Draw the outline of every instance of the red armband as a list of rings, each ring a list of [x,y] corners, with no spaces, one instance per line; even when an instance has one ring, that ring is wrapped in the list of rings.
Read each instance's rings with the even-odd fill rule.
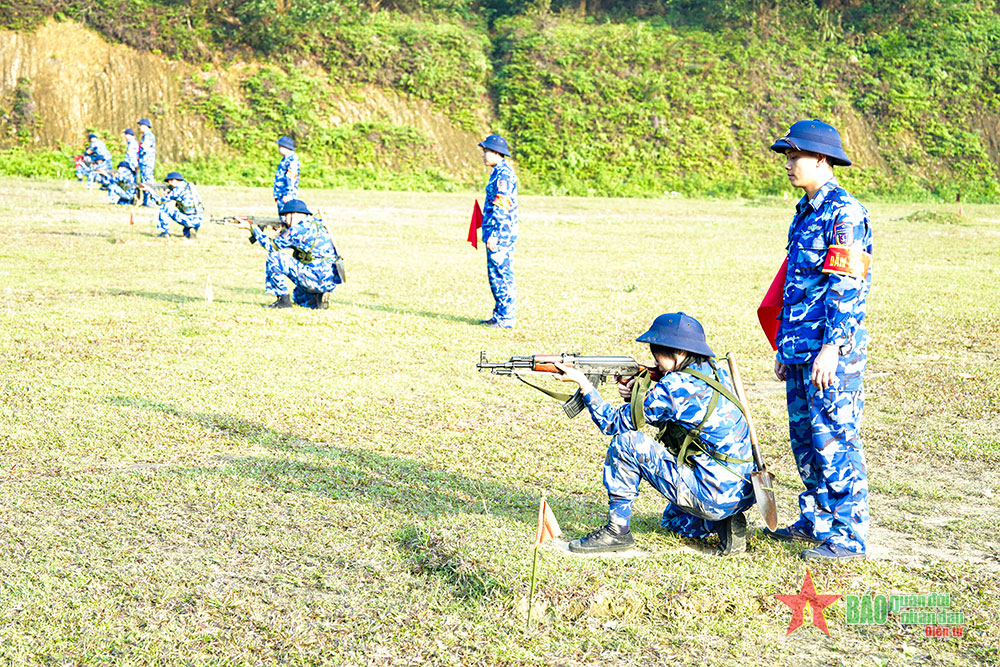
[[[867,275],[871,260],[871,255],[863,251],[857,246],[853,247],[838,245],[831,245],[828,250],[822,272],[849,276],[863,280]]]

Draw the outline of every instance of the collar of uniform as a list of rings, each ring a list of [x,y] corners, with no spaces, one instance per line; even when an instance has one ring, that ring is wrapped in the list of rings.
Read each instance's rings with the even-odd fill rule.
[[[835,177],[831,177],[816,193],[811,199],[807,200],[804,194],[797,206],[797,211],[801,211],[807,203],[814,210],[818,210],[830,192],[835,188],[839,187],[839,183]]]

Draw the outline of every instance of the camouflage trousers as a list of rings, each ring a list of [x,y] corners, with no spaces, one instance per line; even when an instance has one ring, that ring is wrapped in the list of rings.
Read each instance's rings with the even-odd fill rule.
[[[487,248],[487,262],[489,283],[495,302],[492,319],[504,327],[513,327],[516,322],[515,310],[516,294],[512,265],[513,250],[514,246],[510,245],[500,245],[496,251],[492,252]]]
[[[604,483],[609,495],[609,521],[623,527],[629,525],[634,500],[638,497],[640,481],[645,480],[669,501],[661,521],[662,526],[685,537],[703,538],[714,532],[713,523],[748,509],[754,502],[752,487],[747,479],[743,479],[710,459],[703,465],[689,466],[678,463],[674,455],[661,443],[641,432],[629,431],[614,437],[611,441],[604,464]],[[698,460],[709,458],[701,454]],[[736,468],[740,473],[749,471]]]
[[[174,206],[169,203],[160,207],[157,219],[157,228],[159,232],[168,232],[169,228],[169,222],[173,221],[181,225],[186,231],[188,228],[199,229],[202,222],[202,217],[197,214],[186,214],[182,213]]]
[[[318,294],[334,291],[335,285],[332,263],[317,261],[307,264],[280,252],[269,252],[265,266],[265,291],[276,296],[280,296],[288,293],[288,288],[284,278],[288,278],[296,286],[293,295],[293,300],[297,305],[309,308],[316,308],[318,304],[316,298]]]
[[[125,205],[129,205],[135,202],[135,190],[133,189],[127,191],[120,186],[114,183],[109,185],[108,192],[108,199],[110,204]]]
[[[787,366],[786,387],[792,449],[800,476],[806,489],[799,497],[800,518],[792,525],[819,540],[826,541],[856,552],[865,552],[869,521],[867,472],[859,430],[864,402],[862,390],[843,391],[833,386],[821,392],[810,381],[812,364],[794,364]],[[840,365],[847,363],[843,357]]]
[[[95,183],[102,187],[107,186],[110,182],[110,177],[106,174],[110,168],[110,163],[106,161],[95,162],[87,171],[85,177],[89,188]]]
[[[138,166],[138,173],[137,184],[147,183],[152,184],[154,179],[154,172],[153,165],[149,164],[145,164],[140,162]],[[146,191],[142,191],[142,205],[145,206],[150,205],[152,201],[150,193]]]

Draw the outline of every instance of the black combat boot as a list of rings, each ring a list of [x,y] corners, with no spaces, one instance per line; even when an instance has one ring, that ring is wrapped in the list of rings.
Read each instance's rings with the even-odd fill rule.
[[[745,552],[746,548],[746,519],[744,513],[738,513],[720,521],[714,522],[714,528],[719,537],[719,555],[728,556]]]
[[[275,302],[266,305],[265,307],[278,309],[283,308],[291,308],[293,305],[289,295],[288,294],[284,294],[279,296]]]
[[[316,309],[328,309],[332,296],[332,292],[324,292],[316,295]]]
[[[629,528],[620,529],[612,524],[608,524],[590,533],[586,536],[570,543],[568,548],[571,552],[585,554],[615,552],[629,549],[634,546],[634,541]]]
[[[185,237],[189,239],[195,239],[197,236],[197,229],[193,227],[185,227],[183,231]]]

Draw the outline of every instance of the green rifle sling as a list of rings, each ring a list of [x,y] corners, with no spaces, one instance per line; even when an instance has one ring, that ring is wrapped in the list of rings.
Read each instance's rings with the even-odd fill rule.
[[[694,463],[694,456],[702,451],[738,476],[743,477],[724,464],[747,464],[751,459],[741,459],[709,451],[701,437],[702,430],[716,408],[720,394],[736,405],[745,416],[746,410],[739,400],[720,380],[717,366],[713,359],[711,363],[716,377],[712,378],[698,371],[691,369],[683,369],[677,372],[685,373],[705,382],[713,389],[713,394],[703,418],[697,427],[689,430],[673,421],[660,428],[655,439],[665,445],[678,461],[690,466]],[[647,370],[639,374],[633,387],[630,403],[630,410],[635,430],[639,430],[645,425],[644,406],[645,397],[652,382]]]

